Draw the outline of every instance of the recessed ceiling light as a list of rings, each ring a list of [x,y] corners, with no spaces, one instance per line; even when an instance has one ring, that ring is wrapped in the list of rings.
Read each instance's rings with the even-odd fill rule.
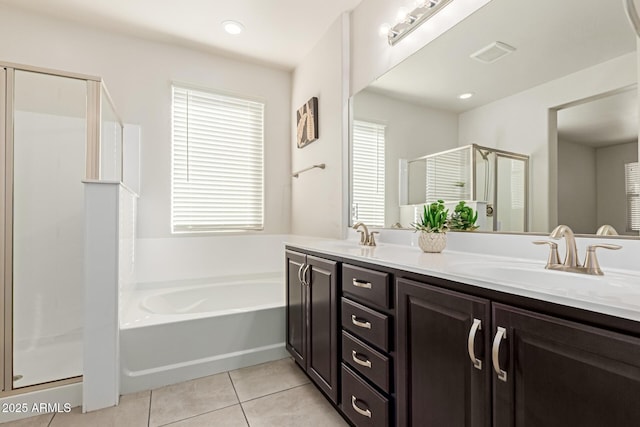
[[[467,93],[464,93],[459,95],[458,98],[461,99],[468,99],[470,98],[475,94],[471,92]]]
[[[235,35],[239,34],[244,30],[244,26],[240,23],[236,21],[228,20],[222,22],[222,25],[225,31],[229,34]]]

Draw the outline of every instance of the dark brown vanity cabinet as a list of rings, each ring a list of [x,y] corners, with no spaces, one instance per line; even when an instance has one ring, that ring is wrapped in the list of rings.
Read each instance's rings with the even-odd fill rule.
[[[336,404],[338,400],[338,371],[339,367],[338,324],[338,262],[289,250],[286,250],[287,307],[286,312],[287,329],[286,348],[298,364],[303,368],[318,387]]]
[[[494,303],[492,308],[493,314],[493,350],[498,356],[495,369],[503,372],[499,379],[497,373],[493,372],[493,423],[495,427],[527,426],[562,427],[570,426],[591,427],[621,427],[640,426],[640,406],[637,401],[640,394],[640,339],[598,328],[500,304]]]
[[[397,300],[397,426],[500,427],[602,427],[640,426],[640,405],[636,404],[640,391],[640,339],[630,336],[518,308],[404,279],[398,279],[396,284]]]
[[[397,391],[397,425],[420,427],[487,427],[491,425],[491,403],[490,399],[491,381],[491,366],[488,335],[490,328],[490,301],[404,279],[398,279],[396,283]]]
[[[386,427],[393,424],[392,392],[393,388],[392,374],[393,366],[391,353],[393,346],[392,326],[393,318],[390,274],[372,269],[342,264],[342,288],[343,296],[341,300],[342,342],[342,365],[341,376],[342,388],[341,409],[348,419],[357,427]]]

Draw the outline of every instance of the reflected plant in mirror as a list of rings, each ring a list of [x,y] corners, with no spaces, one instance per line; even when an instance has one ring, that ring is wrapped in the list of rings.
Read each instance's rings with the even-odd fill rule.
[[[465,201],[460,201],[456,206],[449,220],[448,225],[449,229],[459,231],[472,231],[478,228],[476,224],[478,217],[478,213],[474,209],[469,206],[467,206]]]
[[[451,212],[461,199],[478,213],[478,231],[549,233],[557,224],[567,224],[580,234],[594,234],[603,223],[613,226],[620,235],[640,236],[640,177],[638,171],[638,113],[636,36],[627,19],[622,2],[602,2],[598,0],[565,0],[561,2],[531,2],[524,0],[492,0],[352,97],[352,123],[378,124],[371,136],[368,161],[364,154],[363,138],[352,135],[351,158],[351,220],[368,215],[379,227],[400,224],[407,228],[418,219],[423,205],[442,199]],[[444,176],[446,195],[432,186]],[[500,55],[494,48],[509,45],[508,54]],[[473,93],[472,98],[460,99],[462,93]],[[515,159],[514,154],[528,159],[528,163]]]

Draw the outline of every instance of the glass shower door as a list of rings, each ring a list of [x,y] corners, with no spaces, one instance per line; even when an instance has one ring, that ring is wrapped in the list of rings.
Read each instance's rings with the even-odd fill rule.
[[[13,389],[82,375],[82,335],[84,224],[83,188],[82,181],[85,175],[85,143],[87,136],[87,82],[83,80],[33,72],[16,70],[14,88],[13,186],[13,261],[12,265],[13,319]]]
[[[498,153],[497,158],[496,187],[497,231],[512,232],[523,232],[528,231],[527,202],[528,173],[527,168],[527,163],[522,159],[512,157]]]

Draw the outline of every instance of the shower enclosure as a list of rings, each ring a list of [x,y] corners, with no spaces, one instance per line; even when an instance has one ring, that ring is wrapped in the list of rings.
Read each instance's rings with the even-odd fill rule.
[[[528,169],[529,155],[520,154],[472,144],[406,161],[406,167],[401,166],[401,185],[405,190],[401,194],[401,205],[421,205],[441,199],[450,204],[451,208],[459,201],[464,200],[475,208],[480,210],[479,215],[485,223],[482,229],[497,231],[522,232],[528,231]]]
[[[2,269],[2,323],[0,330],[3,348],[0,368],[2,381],[2,396],[80,381],[83,373],[82,352],[84,285],[84,195],[83,180],[120,180],[122,172],[122,127],[100,78],[12,64],[0,64],[0,158],[4,171],[0,176],[0,196],[3,202],[0,212],[0,233]]]

